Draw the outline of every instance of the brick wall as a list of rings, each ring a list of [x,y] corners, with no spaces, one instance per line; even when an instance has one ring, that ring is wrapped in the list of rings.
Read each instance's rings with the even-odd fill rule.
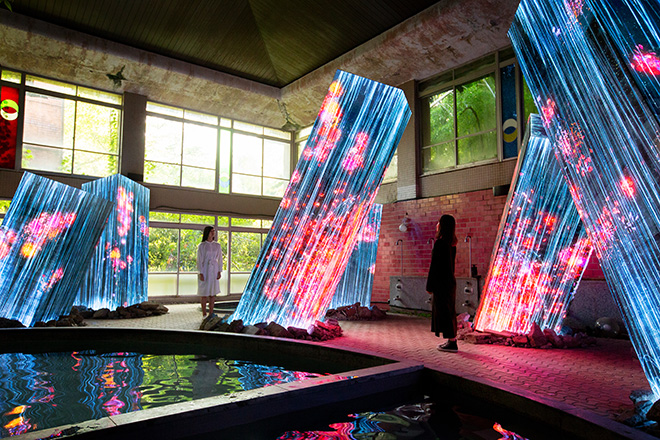
[[[458,239],[456,265],[456,275],[460,277],[469,276],[469,243],[465,242],[466,235],[471,235],[472,253],[472,264],[476,266],[479,275],[486,276],[501,217],[507,196],[494,197],[492,189],[387,204],[383,206],[382,222],[378,248],[376,269],[372,294],[372,302],[377,304],[386,303],[389,298],[389,277],[398,275],[411,276],[426,276],[430,262],[432,246],[428,241],[435,236],[435,225],[442,214],[451,214],[456,218]],[[585,279],[604,279],[595,255],[591,259],[584,276]],[[398,228],[407,212],[411,222],[407,232],[403,233]],[[397,245],[397,240],[403,240]]]

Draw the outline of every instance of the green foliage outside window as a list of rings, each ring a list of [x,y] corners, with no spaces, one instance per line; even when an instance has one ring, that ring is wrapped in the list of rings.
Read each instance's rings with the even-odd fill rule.
[[[231,259],[232,271],[241,272],[250,272],[253,268],[257,260],[261,247],[261,234],[259,233],[233,232],[232,235]]]
[[[149,227],[149,272],[176,272],[177,268],[178,258],[177,254],[178,250],[178,243],[179,233],[178,229],[157,228]]]

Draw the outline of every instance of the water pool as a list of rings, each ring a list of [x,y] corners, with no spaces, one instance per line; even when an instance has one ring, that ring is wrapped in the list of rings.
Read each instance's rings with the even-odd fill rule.
[[[288,369],[275,365],[265,365],[245,360],[238,360],[195,354],[144,354],[133,352],[99,353],[93,350],[75,352],[37,353],[0,353],[0,439],[33,431],[182,402],[250,390],[261,387],[321,376],[322,374]]]

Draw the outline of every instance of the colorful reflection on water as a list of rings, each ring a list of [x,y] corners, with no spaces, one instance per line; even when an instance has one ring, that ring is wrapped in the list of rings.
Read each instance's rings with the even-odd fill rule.
[[[32,431],[181,402],[321,376],[320,374],[289,370],[276,366],[261,365],[247,361],[231,360],[194,355],[153,355],[128,352],[98,353],[92,351],[76,352],[29,354],[19,353],[0,354],[0,438],[23,434]]]
[[[476,415],[464,412],[459,408],[449,408],[429,402],[398,406],[391,411],[373,412],[366,412],[347,415],[351,421],[328,424],[329,430],[307,431],[287,431],[276,440],[328,440],[332,439],[343,440],[374,439],[393,440],[397,439],[416,440],[436,439],[457,440],[469,439],[476,440],[529,440],[516,433],[505,429],[498,423],[494,423],[490,420]]]

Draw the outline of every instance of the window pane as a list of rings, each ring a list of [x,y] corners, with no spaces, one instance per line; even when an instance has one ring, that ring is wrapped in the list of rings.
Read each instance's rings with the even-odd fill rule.
[[[119,124],[119,110],[104,106],[91,104],[78,101],[76,115],[76,125],[75,148],[88,151],[117,154],[118,150]]]
[[[47,90],[64,94],[72,95],[76,95],[76,86],[74,85],[48,79],[36,77],[31,75],[26,75],[26,85]]]
[[[239,294],[243,293],[246,285],[249,278],[250,274],[233,274],[232,272],[231,279],[231,294]]]
[[[37,146],[24,143],[22,150],[22,167],[26,169],[30,169],[66,173],[71,173],[72,169],[72,150],[67,150],[63,149]]]
[[[260,228],[261,226],[261,220],[257,219],[243,218],[233,218],[232,217],[231,222],[232,227],[241,227]]]
[[[122,96],[117,94],[87,88],[83,87],[78,87],[78,91],[77,96],[103,102],[111,104],[122,105]]]
[[[198,282],[198,273],[180,273],[179,275],[178,296],[189,296],[197,294]]]
[[[303,138],[307,137],[311,134],[313,126],[313,125],[307,127],[302,129],[296,133],[296,139],[299,140]]]
[[[172,274],[168,273],[148,273],[148,298],[163,296],[174,296],[177,292],[177,284],[176,286],[177,277],[176,273]]]
[[[451,167],[455,166],[455,159],[454,142],[452,141],[446,143],[422,149],[422,172],[429,172]]]
[[[156,212],[151,211],[149,215],[150,216],[149,221],[175,222],[178,223],[180,218],[179,214],[172,213]]]
[[[181,214],[181,223],[192,223],[206,225],[215,225],[215,217],[213,216],[194,215],[186,214]],[[200,239],[201,241],[201,234]]]
[[[1,75],[1,79],[8,82],[20,84],[21,82],[21,74],[18,72],[11,71],[7,70],[2,70]]]
[[[428,120],[424,123],[429,125],[424,131],[424,145],[434,144],[446,141],[454,138],[454,97],[453,90],[449,90],[437,94],[425,99],[422,104],[424,107],[424,114],[428,114]]]
[[[268,178],[263,178],[263,195],[266,196],[279,197],[283,197],[288,184],[287,180],[274,179]]]
[[[145,159],[178,164],[181,164],[182,138],[182,133],[183,125],[181,122],[173,121],[162,118],[151,116],[147,116],[146,123],[145,148]]]
[[[221,246],[223,253],[223,277],[225,277],[227,268],[227,260],[228,238],[228,232],[226,231],[216,230],[216,240]],[[221,290],[223,285],[223,281],[221,278]],[[223,292],[227,292],[224,289]]]
[[[160,228],[149,227],[149,272],[177,272],[177,253],[179,234],[178,229]]]
[[[249,132],[257,134],[263,134],[263,127],[261,126],[256,125],[242,122],[238,121],[234,121],[234,128],[238,130]]]
[[[388,167],[385,172],[384,176],[383,181],[389,181],[396,180],[398,176],[398,156],[399,155],[395,154],[392,159]]]
[[[152,112],[175,117],[182,118],[183,116],[183,109],[156,103],[151,102],[147,102],[146,108],[147,112]]]
[[[262,223],[262,228],[269,229],[271,228],[273,221],[271,220],[263,220]]]
[[[524,98],[524,115],[525,117],[523,122],[526,124],[531,113],[535,113],[539,114],[539,112],[534,101],[534,98],[526,83],[523,78]]]
[[[95,176],[100,177],[104,177],[118,173],[118,156],[77,151],[75,152],[74,161],[73,174]]]
[[[158,184],[162,184],[178,186],[180,185],[180,167],[177,165],[164,164],[156,162],[145,161],[144,165],[145,177],[145,182]]]
[[[179,270],[185,272],[197,272],[197,266],[196,262],[197,248],[201,241],[203,231],[199,230],[182,229],[180,232],[180,247]]]
[[[291,134],[290,132],[286,132],[281,130],[264,127],[264,135],[275,137],[280,139],[289,140],[291,139]]]
[[[228,194],[230,190],[230,171],[231,149],[231,132],[228,130],[221,130],[220,139],[219,181],[218,189],[220,193]]]
[[[495,80],[494,73],[489,75],[476,80],[456,87],[457,126],[458,136],[459,137],[496,128],[496,119]]]
[[[181,186],[212,190],[215,189],[215,171],[206,169],[182,166],[182,177]]]
[[[24,142],[53,146],[64,148],[73,148],[73,140],[75,112],[75,101],[38,94],[26,91],[25,100]]]
[[[188,165],[215,170],[216,164],[217,140],[217,129],[190,123],[185,123],[183,129],[184,129],[183,144],[183,164]],[[211,188],[214,188],[212,183]]]
[[[232,171],[240,173],[258,175],[262,175],[262,140],[254,136],[244,135],[235,133],[233,136],[232,161]]]
[[[232,177],[233,182],[232,187],[232,192],[236,193],[257,195],[261,195],[261,178],[259,177],[242,175],[233,173]]]
[[[184,110],[184,119],[214,125],[218,125],[218,116],[210,115],[193,111],[188,110]]]
[[[224,227],[228,227],[229,225],[229,218],[225,216],[220,216],[216,219],[218,219],[218,226]]]
[[[232,272],[236,271],[241,272],[249,272],[253,269],[259,254],[261,247],[261,234],[257,233],[239,232],[233,232],[231,238],[231,254]]]
[[[230,128],[232,127],[232,120],[230,119],[221,118],[220,123],[220,125],[221,127]]]
[[[11,200],[0,200],[0,214],[6,214],[10,204]]]
[[[497,140],[496,131],[492,131],[487,133],[458,140],[458,163],[459,165],[497,158]]]
[[[290,174],[290,145],[291,144],[268,140],[264,140],[264,152],[263,175],[269,177],[284,179],[288,179]]]

